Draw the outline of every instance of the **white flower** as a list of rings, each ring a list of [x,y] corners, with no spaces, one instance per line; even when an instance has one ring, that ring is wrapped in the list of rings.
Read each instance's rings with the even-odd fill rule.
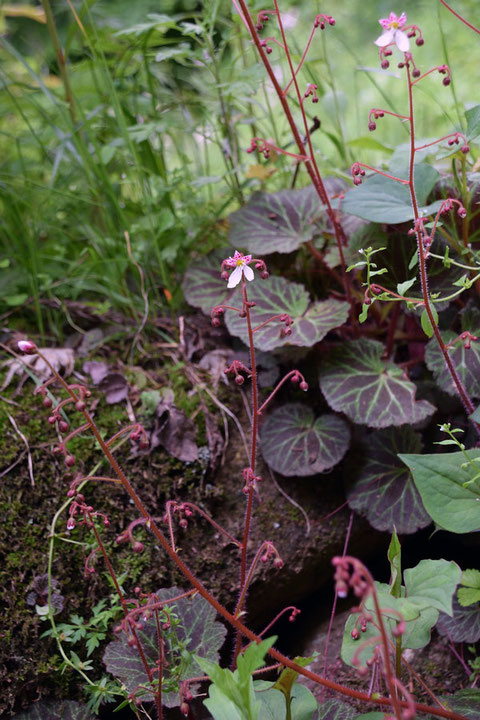
[[[388,18],[379,19],[379,22],[385,31],[375,42],[376,45],[382,48],[394,43],[401,52],[408,52],[410,45],[407,35],[402,30],[407,20],[407,15],[403,12],[398,18],[394,12],[391,12]]]
[[[229,267],[233,267],[234,269],[229,278],[227,287],[230,289],[235,287],[242,281],[242,276],[243,274],[248,281],[254,280],[254,274],[252,268],[249,267],[249,263],[253,260],[251,255],[245,255],[235,250],[234,256],[226,259],[225,264]]]

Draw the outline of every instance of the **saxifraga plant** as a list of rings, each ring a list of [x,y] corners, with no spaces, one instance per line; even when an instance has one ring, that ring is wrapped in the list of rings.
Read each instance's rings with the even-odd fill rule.
[[[112,451],[112,443],[124,432],[143,445],[147,442],[145,431],[140,425],[129,426],[105,442],[87,407],[89,392],[84,386],[67,384],[52,368],[53,377],[38,388],[48,408],[52,402],[47,392],[52,383],[59,383],[68,396],[51,411],[50,422],[56,424],[60,433],[68,433],[59,445],[59,452],[64,454],[67,467],[74,467],[75,459],[67,450],[67,442],[77,434],[92,431],[115,476],[90,476],[75,478],[69,490],[70,508],[69,529],[79,522],[92,529],[97,545],[86,565],[86,571],[91,574],[93,555],[102,554],[124,610],[124,618],[119,629],[127,634],[129,643],[138,650],[154,696],[158,718],[162,718],[162,640],[159,628],[158,665],[152,669],[146,660],[137,632],[138,616],[145,612],[153,613],[160,624],[164,604],[140,589],[135,599],[126,598],[116,579],[115,571],[96,526],[98,517],[108,526],[108,519],[85,501],[79,486],[90,481],[115,483],[124,489],[138,510],[140,522],[150,529],[166,554],[181,572],[193,591],[198,592],[230,625],[236,633],[235,660],[240,656],[245,640],[260,643],[260,636],[252,632],[241,620],[249,585],[257,564],[270,559],[279,570],[283,564],[272,542],[265,540],[250,564],[247,550],[254,496],[260,478],[256,473],[257,436],[259,416],[287,380],[298,384],[303,391],[309,388],[299,370],[290,370],[263,404],[259,400],[256,368],[254,335],[272,321],[283,323],[283,336],[288,338],[292,332],[292,318],[287,312],[276,315],[255,326],[250,312],[254,304],[247,293],[247,282],[252,279],[252,261],[264,280],[269,276],[264,262],[238,252],[223,262],[221,275],[231,289],[241,282],[241,299],[238,307],[221,302],[212,310],[212,322],[216,326],[225,310],[245,319],[251,360],[249,367],[236,360],[228,369],[240,386],[248,378],[252,383],[251,464],[243,470],[243,487],[246,497],[246,510],[242,541],[236,540],[192,503],[167,503],[165,518],[168,532],[163,532],[118,464]],[[327,193],[316,163],[303,104],[307,98],[316,99],[314,86],[310,84],[302,94],[297,78],[309,44],[297,68],[293,67],[279,9],[275,2],[275,11],[261,11],[255,26],[244,0],[238,0],[238,9],[256,45],[278,95],[298,147],[295,160],[304,162],[313,185],[333,227],[341,263],[344,296],[350,308],[351,332],[354,337],[360,334],[355,307],[361,295],[347,276],[344,256],[345,234]],[[417,239],[422,298],[409,298],[398,292],[395,297],[424,307],[430,328],[437,341],[450,376],[469,416],[474,411],[474,406],[447,351],[452,343],[445,343],[439,330],[428,289],[427,262],[441,212],[457,205],[461,219],[466,217],[465,205],[455,197],[441,202],[430,232],[420,215],[414,187],[415,153],[421,148],[415,146],[413,106],[413,86],[428,75],[417,72],[404,30],[415,33],[418,41],[422,36],[415,26],[406,27],[406,18],[392,15],[383,22],[386,32],[378,40],[382,62],[387,62],[391,44],[396,44],[405,55],[401,65],[406,69],[409,100],[409,114],[401,117],[409,122],[411,130],[408,180],[386,175],[409,188],[414,215],[414,234]],[[390,657],[396,653],[385,632],[382,607],[378,604],[375,586],[369,573],[358,560],[346,556],[335,559],[337,591],[342,596],[351,588],[359,599],[360,608],[369,597],[375,606],[374,622],[379,634],[375,641],[381,648],[381,669],[389,695],[372,698],[371,694],[352,690],[308,670],[272,648],[267,651],[272,659],[332,691],[388,709],[399,720],[409,720],[418,712],[457,720],[463,716],[444,708],[417,704],[396,673]],[[227,611],[190,570],[176,550],[172,517],[177,514],[184,528],[192,512],[198,512],[240,549],[240,572],[239,597],[233,612]],[[259,33],[270,14],[278,19],[282,46],[288,59],[305,129],[306,144],[297,128],[286,97],[290,84],[283,90],[278,83],[268,60],[269,50],[268,40],[261,40]],[[388,299],[392,292],[371,282],[370,250],[366,262],[369,278],[364,300],[363,322],[374,299]],[[83,415],[84,423],[71,432],[61,414],[62,407],[72,404]],[[285,152],[262,138],[254,138],[251,148],[268,155],[270,151]],[[351,170],[355,185],[360,184],[366,166],[356,162]],[[320,15],[316,17],[314,29],[334,24],[333,17]],[[40,353],[31,341],[20,342],[20,349],[27,353]],[[462,139],[462,148],[466,153],[467,145],[462,133],[456,132],[446,137],[454,143]],[[182,698],[182,711],[187,715],[191,712],[188,702],[189,692],[185,686]],[[390,112],[373,108],[369,122],[373,131],[374,120]],[[404,631],[404,619],[400,615],[394,632],[400,637]],[[124,533],[124,538],[135,546],[132,524]],[[457,341],[471,342],[474,336],[462,334]],[[437,70],[449,78],[448,67],[440,66]],[[392,348],[394,332],[389,332],[389,356]]]

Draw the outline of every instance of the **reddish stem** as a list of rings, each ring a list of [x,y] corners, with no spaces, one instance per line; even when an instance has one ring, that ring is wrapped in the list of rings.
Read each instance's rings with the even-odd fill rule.
[[[440,0],[441,4],[463,23],[475,32],[479,34],[480,34],[480,29],[468,21],[450,7],[445,0]]]

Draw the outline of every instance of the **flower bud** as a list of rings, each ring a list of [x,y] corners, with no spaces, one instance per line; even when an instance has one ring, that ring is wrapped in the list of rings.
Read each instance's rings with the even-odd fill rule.
[[[277,557],[276,556],[273,563],[275,568],[278,569],[282,569],[284,565],[284,561],[281,558]]]
[[[182,702],[180,706],[180,712],[186,717],[188,716],[190,709],[188,703],[184,702]]]
[[[28,340],[22,340],[17,343],[17,345],[18,349],[22,352],[26,354],[35,354],[37,351],[37,346],[32,341]]]
[[[359,631],[355,628],[351,630],[351,636],[353,640],[358,640],[360,636],[360,635]]]
[[[64,433],[68,431],[69,427],[69,425],[66,421],[62,420],[60,420],[59,423],[59,428],[60,432]]]
[[[76,524],[74,518],[70,516],[67,522],[67,530],[72,530],[74,529]]]
[[[470,150],[470,148],[468,144],[466,142],[461,148],[461,152],[465,154],[467,154]]]
[[[213,327],[219,327],[221,324],[221,322],[219,318],[218,317],[214,317],[213,319],[212,317],[211,323]]]
[[[368,130],[372,132],[372,131],[376,130],[376,123],[372,121],[371,120],[368,124]]]
[[[467,214],[465,207],[461,206],[460,206],[457,212],[458,216],[462,218],[465,218]]]
[[[235,383],[240,386],[241,385],[243,385],[244,381],[244,377],[240,375],[236,375],[235,379]]]
[[[421,46],[424,44],[424,40],[423,37],[418,37],[415,42],[416,42],[416,45],[420,47]]]
[[[414,68],[412,72],[412,76],[415,78],[421,77],[420,76],[420,70],[418,68]]]
[[[179,522],[180,527],[185,530],[188,526],[188,522],[185,518],[181,518]]]
[[[389,61],[385,59],[381,63],[381,68],[384,69],[388,69],[389,65]]]
[[[75,404],[75,406],[78,411],[82,411],[86,409],[86,403],[82,400],[78,400]]]
[[[448,77],[443,78],[443,80],[442,81],[444,86],[449,86],[451,82],[450,77],[446,76]]]
[[[137,553],[138,553],[142,552],[144,548],[143,543],[139,541],[135,541],[132,546],[133,551]],[[117,537],[117,541],[118,543],[118,539]]]
[[[301,390],[305,392],[309,390],[308,389],[309,387],[307,382],[306,381],[302,381],[299,386]]]
[[[268,279],[269,275],[268,271],[265,270],[260,273],[260,275],[261,279],[265,280]]]
[[[43,404],[45,408],[49,408],[52,407],[52,402],[51,398],[47,397],[45,397],[43,401]]]
[[[72,455],[67,455],[64,461],[66,466],[69,467],[73,467],[75,464],[75,457]]]

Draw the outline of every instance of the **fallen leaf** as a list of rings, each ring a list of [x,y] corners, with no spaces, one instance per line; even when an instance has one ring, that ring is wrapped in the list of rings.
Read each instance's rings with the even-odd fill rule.
[[[192,420],[188,418],[184,413],[173,406],[173,392],[170,397],[161,401],[157,407],[154,427],[150,437],[150,451],[156,447],[161,446],[174,457],[184,462],[192,462],[198,459],[198,448],[196,442],[196,437],[195,426]]]
[[[52,375],[51,371],[46,361],[60,374],[63,370],[63,374],[66,378],[71,375],[74,369],[74,353],[72,349],[68,348],[40,348],[39,350],[45,358],[45,360],[38,355],[26,355],[19,359],[11,359],[6,361],[3,366],[8,368],[4,383],[1,388],[1,391],[8,386],[15,375],[19,375],[21,379],[25,379],[28,375],[27,368],[38,380],[42,382]]]
[[[100,390],[104,393],[107,404],[115,404],[120,402],[128,397],[128,384],[126,379],[122,374],[117,371],[111,370],[106,363],[98,361],[89,361],[83,364],[83,370],[90,375],[94,384],[98,386]]]

